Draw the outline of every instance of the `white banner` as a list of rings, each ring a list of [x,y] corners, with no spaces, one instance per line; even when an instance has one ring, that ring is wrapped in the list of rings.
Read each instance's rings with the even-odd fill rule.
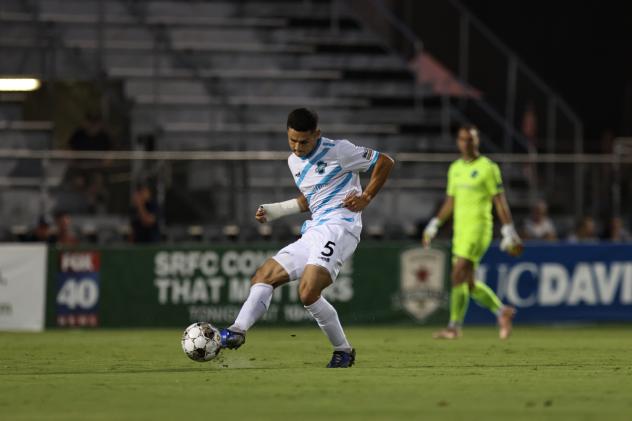
[[[47,246],[43,244],[0,244],[0,330],[24,330],[39,331],[43,330],[45,322],[45,301]]]

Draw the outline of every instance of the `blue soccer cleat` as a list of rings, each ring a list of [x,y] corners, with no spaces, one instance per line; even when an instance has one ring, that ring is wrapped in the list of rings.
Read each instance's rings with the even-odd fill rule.
[[[225,328],[220,330],[221,346],[222,348],[235,349],[239,348],[243,344],[245,343],[245,335],[242,333],[234,331]]]
[[[354,364],[355,360],[356,352],[354,348],[350,352],[340,351],[334,351],[332,357],[331,361],[328,363],[327,368],[349,368]]]

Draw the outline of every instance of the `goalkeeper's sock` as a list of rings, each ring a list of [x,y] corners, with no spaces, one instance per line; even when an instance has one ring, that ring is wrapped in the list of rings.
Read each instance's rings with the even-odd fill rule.
[[[450,303],[450,320],[449,327],[457,329],[461,327],[468,308],[469,300],[469,287],[467,283],[463,283],[452,287]]]
[[[310,305],[306,305],[305,308],[317,322],[319,326],[328,338],[336,351],[341,351],[350,352],[352,348],[345,335],[343,330],[337,313],[335,309],[322,295],[317,301]]]
[[[476,281],[474,287],[471,292],[471,296],[479,305],[488,309],[492,312],[498,316],[502,307],[502,304],[500,300],[491,288],[484,283],[480,281]]]
[[[260,283],[255,283],[250,289],[248,297],[244,303],[233,325],[232,325],[227,329],[241,333],[245,333],[257,320],[263,316],[269,307],[274,289],[271,285]]]

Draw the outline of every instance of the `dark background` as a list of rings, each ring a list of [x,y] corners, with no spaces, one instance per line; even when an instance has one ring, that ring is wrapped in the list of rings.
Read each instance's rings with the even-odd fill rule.
[[[527,0],[515,0],[503,2],[488,0],[462,0],[464,4],[531,67],[546,82],[566,100],[583,121],[589,151],[591,141],[601,138],[606,130],[611,130],[614,136],[632,136],[632,2],[603,1],[599,2],[586,2]]]

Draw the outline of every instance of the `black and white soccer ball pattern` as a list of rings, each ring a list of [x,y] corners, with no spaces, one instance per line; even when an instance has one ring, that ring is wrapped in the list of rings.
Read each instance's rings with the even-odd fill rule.
[[[221,350],[221,340],[219,332],[214,326],[207,322],[196,322],[187,327],[183,334],[181,343],[183,350],[188,357],[195,361],[202,362],[208,361],[214,359],[218,355]]]

